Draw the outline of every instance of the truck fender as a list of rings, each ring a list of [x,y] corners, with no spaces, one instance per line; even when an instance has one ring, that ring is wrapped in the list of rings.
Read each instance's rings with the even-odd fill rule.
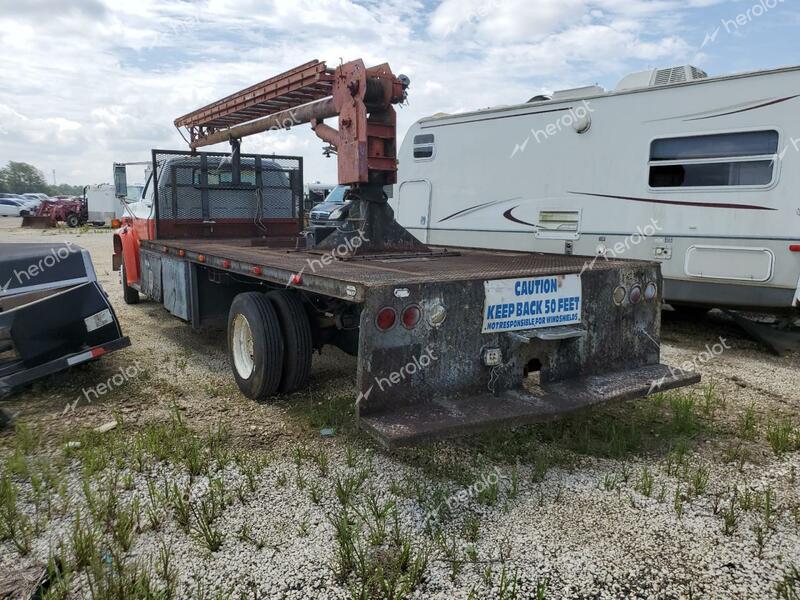
[[[126,267],[125,271],[128,284],[138,283],[140,279],[140,244],[138,236],[135,230],[131,227],[126,225],[115,232],[113,238],[114,253],[113,262],[114,270],[119,270],[121,264],[124,260]]]

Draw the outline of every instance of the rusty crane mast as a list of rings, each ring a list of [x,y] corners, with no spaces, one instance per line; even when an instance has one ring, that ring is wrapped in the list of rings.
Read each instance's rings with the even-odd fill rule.
[[[364,253],[389,252],[430,252],[396,222],[383,188],[397,182],[397,138],[395,105],[405,102],[410,79],[402,75],[395,76],[387,63],[368,68],[360,58],[331,69],[323,62],[315,60],[249,87],[176,119],[175,127],[187,129],[191,149],[226,142],[231,142],[234,167],[234,180],[238,175],[239,141],[244,137],[272,130],[287,129],[294,125],[309,123],[318,137],[328,144],[338,157],[338,184],[349,186],[352,203],[347,225],[318,244],[317,248],[335,247],[359,236],[358,251]],[[324,121],[338,116],[339,129],[329,126]]]

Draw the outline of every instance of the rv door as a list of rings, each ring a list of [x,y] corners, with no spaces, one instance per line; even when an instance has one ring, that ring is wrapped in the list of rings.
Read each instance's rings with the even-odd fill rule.
[[[423,243],[427,243],[429,236],[430,206],[432,186],[429,180],[413,180],[403,182],[399,188],[398,210],[397,219],[418,239]]]

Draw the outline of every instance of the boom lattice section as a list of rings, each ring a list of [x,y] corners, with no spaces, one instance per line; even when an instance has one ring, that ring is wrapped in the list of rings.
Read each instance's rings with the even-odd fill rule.
[[[185,127],[189,133],[191,143],[201,142],[210,135],[228,128],[262,118],[331,96],[334,78],[334,71],[318,60],[313,60],[305,64],[263,81],[180,117],[174,121],[176,128]]]

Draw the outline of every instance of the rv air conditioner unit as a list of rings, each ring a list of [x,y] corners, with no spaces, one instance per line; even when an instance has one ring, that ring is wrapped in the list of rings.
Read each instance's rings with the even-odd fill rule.
[[[655,69],[634,73],[623,78],[616,87],[616,91],[620,91],[689,82],[708,78],[708,74],[694,66],[681,66],[671,68],[659,69]]]

